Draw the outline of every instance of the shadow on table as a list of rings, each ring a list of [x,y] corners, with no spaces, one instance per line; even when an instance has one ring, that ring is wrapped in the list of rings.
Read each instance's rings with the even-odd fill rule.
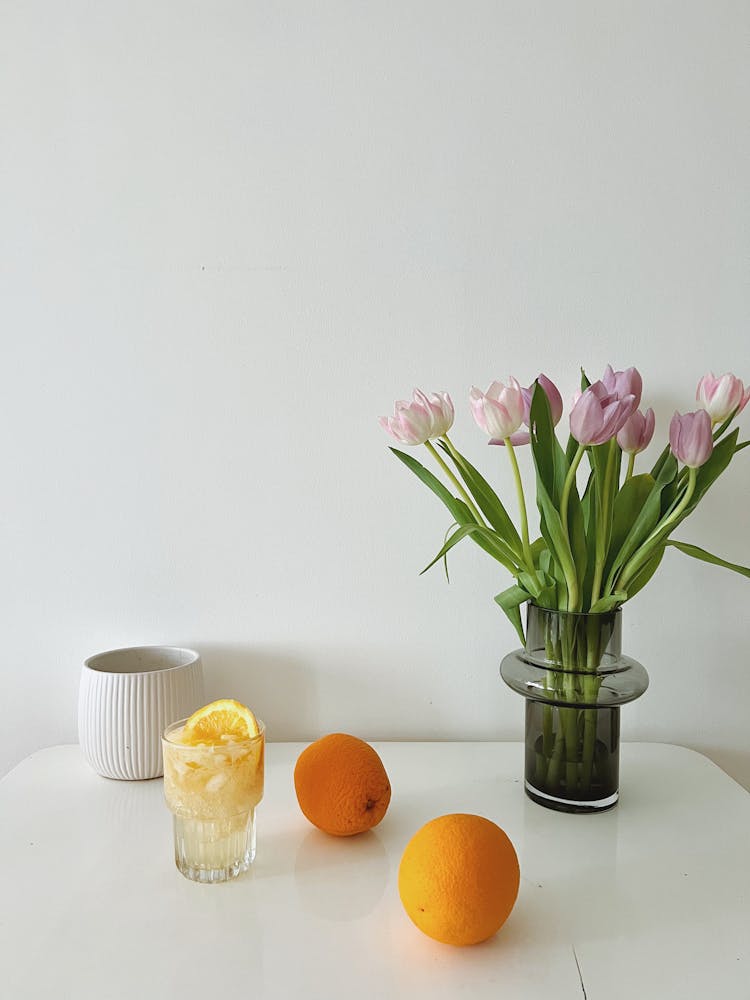
[[[390,864],[385,846],[376,832],[369,831],[353,837],[332,837],[312,829],[299,844],[294,863],[294,878],[300,904],[305,910],[325,919],[336,922],[360,919],[371,913],[382,899],[390,872]]]

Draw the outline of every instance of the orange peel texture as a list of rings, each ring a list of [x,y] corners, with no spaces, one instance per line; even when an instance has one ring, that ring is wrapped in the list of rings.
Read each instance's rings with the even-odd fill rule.
[[[509,917],[517,898],[520,881],[520,871],[515,849],[504,831],[488,819],[470,814],[451,814],[436,818],[424,825],[407,844],[399,867],[398,884],[400,898],[408,916],[419,929],[435,940],[457,946],[477,944],[493,936]]]
[[[308,746],[299,756],[294,771],[294,784],[299,805],[306,818],[319,829],[334,836],[351,836],[373,828],[383,819],[390,803],[391,788],[387,773],[377,752],[363,740],[347,734],[335,733],[323,737]]]

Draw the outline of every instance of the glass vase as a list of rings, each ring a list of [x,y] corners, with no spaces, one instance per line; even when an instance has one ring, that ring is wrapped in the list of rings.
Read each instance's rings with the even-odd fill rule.
[[[621,610],[598,614],[554,611],[529,604],[527,608],[526,646],[507,655],[501,663],[501,677],[515,691],[526,698],[525,760],[525,791],[532,800],[548,808],[570,812],[595,812],[613,807],[619,798],[619,754],[620,706],[642,695],[648,686],[648,675],[641,664],[621,654]]]

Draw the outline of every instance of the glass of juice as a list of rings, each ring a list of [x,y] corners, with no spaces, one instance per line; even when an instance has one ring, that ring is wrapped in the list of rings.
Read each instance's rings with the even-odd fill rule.
[[[186,731],[186,719],[167,726],[162,739],[164,763],[164,790],[167,804],[173,815],[175,860],[178,871],[191,880],[207,883],[227,881],[246,871],[254,860],[256,849],[255,812],[264,792],[264,752],[265,728],[262,722],[253,718],[258,730],[257,734],[223,733],[203,742],[194,742],[196,736]]]

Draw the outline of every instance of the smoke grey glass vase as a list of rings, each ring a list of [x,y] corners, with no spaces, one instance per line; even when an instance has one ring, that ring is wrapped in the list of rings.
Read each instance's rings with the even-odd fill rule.
[[[642,664],[621,654],[621,610],[599,614],[563,612],[527,605],[526,646],[504,657],[501,666],[502,679],[515,691],[526,698],[525,761],[525,791],[538,804],[565,812],[597,812],[615,806],[619,796],[619,752],[620,706],[641,696],[648,687],[648,675]]]

